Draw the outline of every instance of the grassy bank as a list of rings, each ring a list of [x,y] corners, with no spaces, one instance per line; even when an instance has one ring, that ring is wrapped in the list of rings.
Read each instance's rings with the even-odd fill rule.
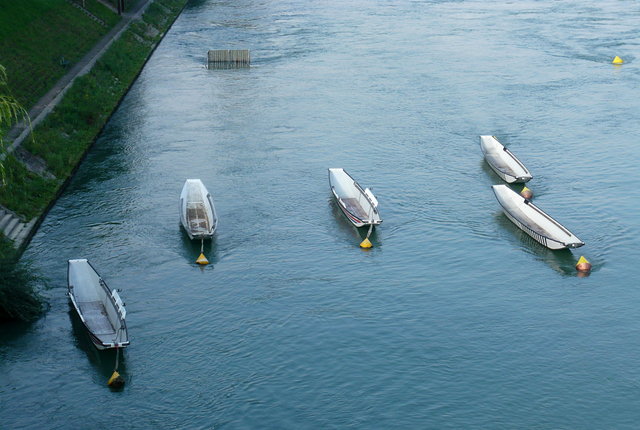
[[[134,24],[114,43],[88,74],[77,79],[62,101],[44,121],[36,127],[32,134],[23,144],[27,150],[45,160],[48,169],[57,179],[47,179],[27,171],[12,155],[6,158],[7,186],[0,188],[0,203],[28,219],[39,216],[57,196],[66,180],[71,175],[138,74],[155,46],[184,6],[187,0],[157,0],[149,6],[142,20]]]
[[[6,67],[13,96],[28,109],[42,96],[119,21],[120,17],[97,0],[85,0],[86,8],[102,21],[96,21],[66,0],[2,1],[0,17],[0,63]]]

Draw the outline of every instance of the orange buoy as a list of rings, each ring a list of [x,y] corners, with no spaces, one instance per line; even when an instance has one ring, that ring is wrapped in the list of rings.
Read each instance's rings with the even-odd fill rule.
[[[520,194],[522,197],[528,200],[531,200],[533,196],[533,192],[527,187],[525,185],[520,193]]]
[[[581,256],[576,265],[576,270],[579,272],[587,273],[591,271],[592,266],[590,262],[583,256]]]
[[[114,371],[112,375],[109,379],[107,383],[108,386],[112,388],[117,388],[115,389],[121,388],[125,385],[125,381],[123,377],[115,370]]]
[[[196,263],[201,265],[205,265],[209,264],[209,262],[202,252],[198,258],[197,257]]]

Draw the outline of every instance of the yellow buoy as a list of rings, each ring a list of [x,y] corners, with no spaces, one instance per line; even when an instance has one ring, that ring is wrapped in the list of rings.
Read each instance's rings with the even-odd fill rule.
[[[575,267],[580,272],[588,272],[590,271],[592,266],[588,260],[583,256],[581,256],[578,261]]]
[[[115,369],[114,371],[107,383],[108,386],[114,388],[121,388],[125,383],[124,379]]]
[[[612,62],[614,64],[619,65],[624,63],[624,62],[619,56],[615,56],[615,57]]]
[[[527,187],[525,185],[520,193],[521,196],[528,200],[532,199],[533,196],[533,192]]]
[[[196,263],[202,265],[206,265],[210,263],[202,252],[198,258],[197,257]]]
[[[370,242],[368,238],[366,238],[360,243],[360,247],[363,248],[367,249],[372,247],[373,246],[371,242]]]

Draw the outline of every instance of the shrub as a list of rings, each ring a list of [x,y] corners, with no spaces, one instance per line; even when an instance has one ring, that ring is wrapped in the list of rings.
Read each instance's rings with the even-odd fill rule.
[[[14,320],[27,322],[37,319],[42,313],[44,309],[44,300],[37,290],[37,283],[42,280],[34,271],[30,263],[18,260],[17,253],[5,239],[0,239],[0,320]]]

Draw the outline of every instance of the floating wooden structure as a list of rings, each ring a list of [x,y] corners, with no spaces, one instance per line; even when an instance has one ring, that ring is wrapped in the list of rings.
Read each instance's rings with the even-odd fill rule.
[[[250,54],[249,50],[208,50],[208,68],[226,68],[249,67],[250,63]]]

